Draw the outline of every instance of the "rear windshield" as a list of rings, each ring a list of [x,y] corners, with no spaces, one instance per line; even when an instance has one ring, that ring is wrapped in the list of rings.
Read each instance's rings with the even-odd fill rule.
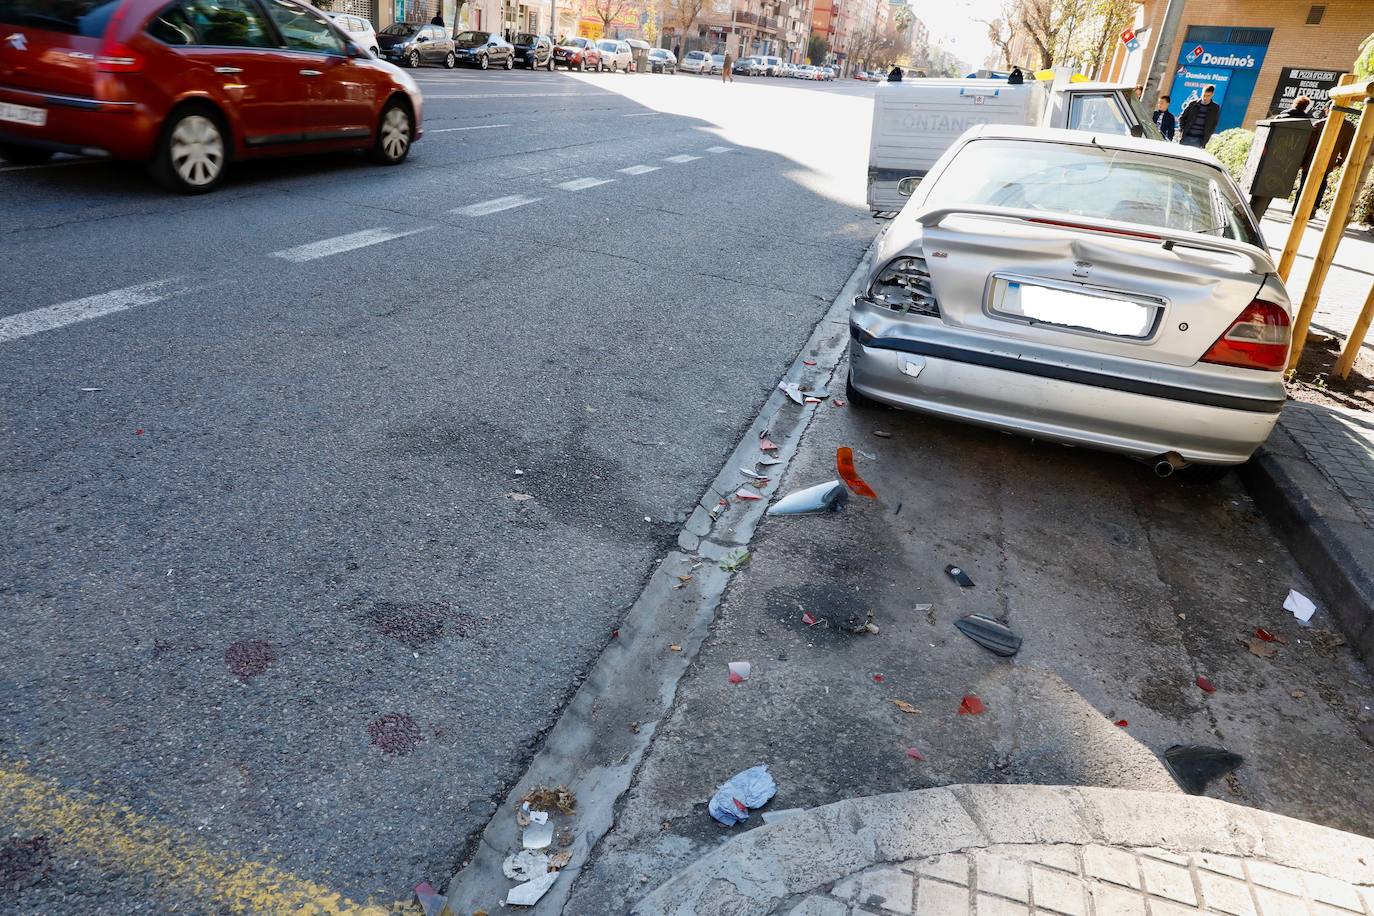
[[[1019,208],[1129,222],[1147,226],[1219,236],[1263,247],[1247,209],[1217,168],[1167,155],[1118,150],[1099,146],[1012,140],[990,139],[969,142],[938,177],[925,202],[930,208],[964,204]]]
[[[516,36],[514,43],[518,45],[534,45],[538,37],[530,33],[521,33]]]
[[[402,22],[391,24],[380,33],[385,36],[399,36],[404,37],[415,33],[419,30],[417,25]]]
[[[467,42],[482,43],[489,40],[489,33],[485,32],[469,31],[465,31],[454,36],[454,40],[462,42]]]
[[[0,0],[0,23],[23,26],[94,38],[103,37],[110,18],[123,0],[23,0]]]

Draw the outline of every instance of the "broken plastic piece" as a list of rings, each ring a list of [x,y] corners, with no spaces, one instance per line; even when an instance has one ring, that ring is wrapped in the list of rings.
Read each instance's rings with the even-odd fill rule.
[[[791,399],[798,404],[804,404],[804,399],[797,383],[791,382],[779,382],[777,387],[785,393]]]
[[[1016,654],[1021,646],[1023,640],[1009,628],[998,621],[981,615],[969,615],[955,622],[955,626],[969,638],[1000,657],[1010,657]]]
[[[1254,635],[1259,639],[1266,642],[1273,642],[1277,640],[1277,637],[1271,632],[1261,627],[1255,630]]]
[[[1295,590],[1290,590],[1282,606],[1291,612],[1299,621],[1306,623],[1311,620],[1316,608],[1315,604],[1303,594]]]
[[[754,480],[766,482],[771,478],[752,471],[745,468],[740,468],[740,472],[746,477]]]
[[[781,460],[773,457],[766,457],[759,460],[757,464],[764,467],[777,465],[781,463]]]
[[[802,616],[802,622],[809,627],[814,625],[819,622],[813,615],[808,612],[804,612]]]
[[[506,905],[531,906],[535,905],[556,881],[561,872],[555,871],[543,875],[513,888],[507,892]]]
[[[713,818],[723,824],[731,826],[748,818],[748,810],[761,807],[774,796],[777,790],[776,783],[769,773],[767,765],[762,764],[740,772],[718,788],[710,800],[708,810]]]
[[[762,434],[760,437],[759,447],[761,451],[775,451],[779,449],[779,446],[770,439],[766,434]]]
[[[531,822],[535,824],[543,824],[548,822],[549,817],[548,812],[540,810],[532,810],[530,813]]]
[[[821,399],[813,396],[807,396],[804,401],[805,404],[817,404],[821,402]]]
[[[978,715],[984,712],[986,708],[980,698],[975,695],[966,695],[962,699],[958,712],[959,715]]]
[[[521,502],[531,500],[534,498],[531,494],[518,492],[510,492],[505,495],[512,500],[517,502]]]
[[[914,760],[923,761],[927,758],[915,747],[908,747],[905,752],[908,757]]]
[[[877,495],[868,484],[859,477],[854,465],[853,450],[848,447],[838,447],[836,453],[836,461],[837,473],[855,495],[876,499]]]
[[[767,514],[772,515],[794,515],[817,514],[837,511],[847,502],[848,490],[839,480],[816,485],[790,494],[779,500],[769,508]]]
[[[841,407],[845,406],[845,402],[843,398],[832,398],[830,403],[834,407]]]
[[[875,683],[881,683],[885,680],[885,676],[881,674],[875,674],[872,676]]]
[[[756,501],[761,499],[762,497],[756,492],[741,488],[735,492],[734,496],[739,499],[751,501]]]
[[[945,568],[945,571],[956,583],[965,588],[974,587],[974,583],[961,567],[950,565]]]
[[[524,882],[531,880],[544,874],[549,870],[549,856],[544,853],[529,849],[524,849],[506,857],[502,864],[503,872],[508,879]]]
[[[1216,688],[1207,677],[1200,675],[1196,677],[1195,684],[1206,693],[1210,694],[1215,692]]]
[[[1164,759],[1166,767],[1185,792],[1194,795],[1201,795],[1211,781],[1234,770],[1243,763],[1243,757],[1224,748],[1201,745],[1175,745],[1165,750]]]
[[[728,668],[729,672],[728,679],[730,683],[740,683],[748,679],[751,673],[751,663],[747,661],[741,661],[728,663]]]
[[[817,365],[816,360],[812,359],[803,359],[804,366],[813,367]]]
[[[1128,726],[1128,720],[1124,719],[1120,719],[1114,723],[1116,727],[1124,728]]]
[[[437,893],[429,882],[422,882],[415,887],[415,900],[422,908],[424,916],[440,916],[447,907],[447,897]]]
[[[523,830],[522,843],[526,850],[535,850],[547,848],[551,844],[553,836],[553,825],[546,820],[542,823],[533,822]]]

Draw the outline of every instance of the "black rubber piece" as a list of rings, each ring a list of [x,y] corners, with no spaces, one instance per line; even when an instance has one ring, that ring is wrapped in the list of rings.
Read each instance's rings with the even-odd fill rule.
[[[1178,784],[1190,795],[1202,795],[1211,782],[1242,765],[1244,757],[1223,748],[1203,745],[1173,745],[1164,752],[1164,763]]]
[[[997,655],[1003,657],[1015,656],[1021,646],[1023,640],[1007,626],[991,618],[979,615],[970,615],[956,621],[955,626],[970,639]]]
[[[945,572],[957,583],[962,587],[968,588],[974,587],[974,583],[968,575],[960,568],[953,565],[946,566]]]

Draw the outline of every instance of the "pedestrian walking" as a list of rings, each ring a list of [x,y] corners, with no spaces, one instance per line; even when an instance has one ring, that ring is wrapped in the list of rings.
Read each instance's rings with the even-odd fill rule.
[[[1299,118],[1311,120],[1312,116],[1310,112],[1311,99],[1304,95],[1299,95],[1293,102],[1291,106],[1280,113],[1277,117],[1286,119]]]
[[[436,14],[431,20],[430,24],[435,26],[444,27],[445,23],[442,14]]]
[[[1152,121],[1166,141],[1174,142],[1176,128],[1176,118],[1169,110],[1171,100],[1169,95],[1162,95],[1158,99],[1156,109],[1151,114]]]
[[[727,49],[724,54],[723,58],[722,73],[722,82],[733,82],[732,68],[733,64],[733,58],[731,52]]]
[[[1178,121],[1178,127],[1181,132],[1181,144],[1204,149],[1216,129],[1220,115],[1220,106],[1213,101],[1214,93],[1214,86],[1208,84],[1203,90],[1201,98],[1189,102],[1184,108]]]
[[[680,61],[681,57],[681,43],[676,43],[673,48],[674,58]]]

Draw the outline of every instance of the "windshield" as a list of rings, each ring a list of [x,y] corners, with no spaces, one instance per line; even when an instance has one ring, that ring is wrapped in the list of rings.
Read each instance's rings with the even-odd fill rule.
[[[474,44],[479,43],[485,43],[489,38],[489,33],[474,31],[464,31],[454,36],[455,41]]]
[[[416,25],[408,23],[394,23],[383,30],[380,34],[387,36],[407,36],[415,33],[419,30]]]
[[[1135,223],[1153,227],[1219,236],[1263,247],[1244,202],[1237,197],[1222,173],[1211,166],[1172,156],[1104,148],[1100,146],[998,139],[970,141],[938,177],[925,202],[929,208],[965,204],[1017,208]]]
[[[596,44],[600,49],[613,52],[617,50],[617,46],[616,42],[610,41],[601,41]]]
[[[660,49],[654,49],[649,52],[649,56],[658,59],[665,59],[669,56],[667,51]]]
[[[110,19],[122,0],[66,0],[62,3],[51,0],[0,0],[0,22],[88,37],[102,37]]]
[[[537,41],[537,36],[531,33],[521,33],[516,36],[514,43],[518,45],[534,45]]]

